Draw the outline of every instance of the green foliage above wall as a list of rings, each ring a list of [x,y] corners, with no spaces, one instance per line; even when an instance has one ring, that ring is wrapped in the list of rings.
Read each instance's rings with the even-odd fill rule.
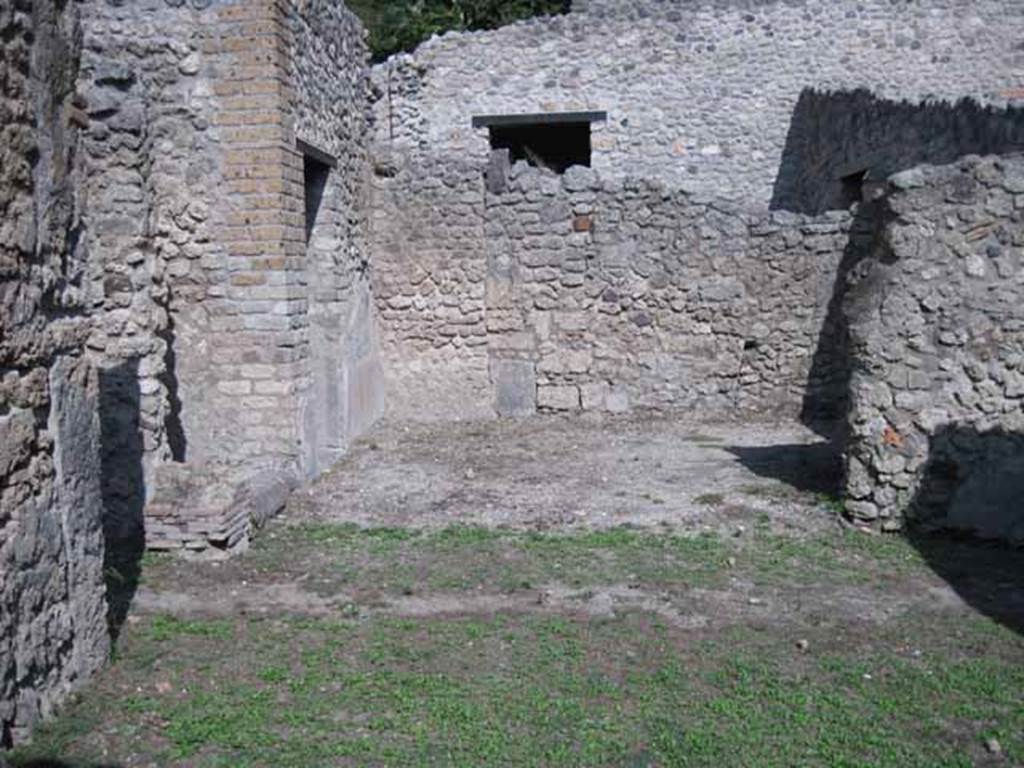
[[[381,60],[396,52],[411,50],[432,35],[451,30],[477,30],[494,28],[517,20],[540,15],[564,13],[569,10],[570,0],[348,0],[348,5],[360,16],[370,32],[369,41],[374,60]]]

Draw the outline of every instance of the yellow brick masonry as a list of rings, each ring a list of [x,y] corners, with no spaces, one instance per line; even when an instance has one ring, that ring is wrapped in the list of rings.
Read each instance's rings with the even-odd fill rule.
[[[288,0],[240,0],[217,9],[217,33],[207,41],[204,52],[215,64],[216,78],[212,86],[220,108],[214,121],[222,144],[222,167],[227,205],[217,237],[227,251],[226,284],[223,289],[225,309],[211,351],[218,381],[215,394],[219,408],[230,414],[242,458],[265,459],[279,465],[298,461],[300,409],[296,397],[307,379],[306,288],[303,277],[304,221],[302,159],[295,148],[291,110],[294,100],[288,58],[292,47]]]

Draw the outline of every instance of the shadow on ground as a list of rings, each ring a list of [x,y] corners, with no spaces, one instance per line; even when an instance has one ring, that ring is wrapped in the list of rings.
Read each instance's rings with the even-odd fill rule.
[[[725,450],[734,455],[745,468],[761,477],[778,480],[800,491],[833,496],[840,491],[841,468],[840,454],[834,442],[820,442],[807,444],[789,444],[769,446],[725,446]]]
[[[935,573],[942,577],[970,606],[1024,635],[1024,548],[1018,545],[1024,542],[1024,435],[998,430],[980,432],[972,426],[951,425],[939,430],[929,441],[929,455],[920,484],[907,512],[911,527],[907,536]]]
[[[969,428],[949,427],[933,437],[923,479],[907,514],[911,524],[905,535],[934,573],[944,580],[969,606],[1020,634],[1024,634],[1024,548],[1006,542],[1015,535],[1024,539],[1024,436],[999,432],[980,433]],[[841,450],[835,442],[804,444],[788,444],[760,447],[726,446],[745,468],[759,476],[780,481],[799,491],[838,496],[841,492]]]
[[[906,536],[933,571],[949,585],[970,607],[1024,636],[1024,550],[995,542],[984,542],[972,537],[952,535],[948,533],[927,533],[912,530]]]

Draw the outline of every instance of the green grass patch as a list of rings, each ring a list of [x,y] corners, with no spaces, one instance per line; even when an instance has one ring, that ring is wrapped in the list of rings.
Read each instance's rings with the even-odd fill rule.
[[[207,766],[300,766],[334,764],[496,766],[719,765],[964,766],[972,765],[986,737],[999,737],[1010,761],[1024,760],[1024,666],[1003,654],[988,654],[994,644],[1022,649],[1020,637],[993,626],[966,638],[978,649],[970,655],[948,654],[954,624],[931,626],[936,636],[922,657],[907,657],[896,640],[912,626],[889,626],[871,642],[851,642],[846,650],[794,655],[791,645],[763,632],[735,632],[708,643],[693,644],[645,614],[631,613],[614,620],[584,621],[569,616],[511,616],[423,619],[382,619],[366,622],[248,620],[240,636],[264,639],[256,644],[217,634],[161,633],[146,625],[129,640],[128,655],[152,643],[159,647],[164,669],[177,670],[173,693],[124,698],[118,693],[127,681],[117,669],[42,734],[35,747],[14,753],[14,766],[58,754],[88,763],[97,727],[113,733],[123,754],[160,764]],[[191,669],[188,663],[200,649],[212,667],[203,674]]]
[[[148,631],[153,640],[161,642],[185,636],[199,637],[226,640],[230,639],[233,634],[233,626],[231,622],[222,619],[206,620],[185,620],[166,615],[158,615],[148,624]]]

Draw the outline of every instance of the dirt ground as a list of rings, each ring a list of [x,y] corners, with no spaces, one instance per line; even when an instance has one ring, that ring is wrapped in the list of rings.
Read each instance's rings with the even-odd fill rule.
[[[551,416],[526,420],[412,425],[383,425],[356,444],[346,458],[313,485],[295,495],[287,514],[307,519],[351,522],[365,526],[405,526],[433,528],[456,524],[536,530],[605,528],[624,525],[668,528],[687,532],[729,532],[767,515],[773,529],[811,531],[835,524],[827,506],[838,485],[838,457],[826,440],[794,422],[713,424],[661,417],[587,416]]]

